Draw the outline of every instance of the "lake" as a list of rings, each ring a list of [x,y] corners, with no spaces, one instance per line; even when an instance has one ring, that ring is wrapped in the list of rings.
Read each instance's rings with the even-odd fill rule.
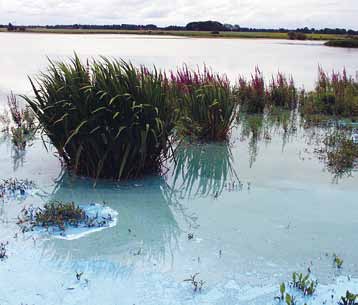
[[[315,152],[320,147],[325,128],[302,128],[299,117],[294,116],[289,119],[287,128],[261,117],[259,130],[254,129],[247,117],[239,117],[233,126],[229,144],[188,144],[179,148],[175,160],[169,160],[162,175],[118,183],[99,181],[94,189],[92,180],[72,177],[62,169],[51,145],[46,150],[39,136],[28,146],[25,152],[19,153],[13,147],[10,139],[3,133],[0,139],[0,179],[14,177],[33,180],[37,186],[30,195],[20,199],[10,198],[0,204],[0,242],[9,241],[8,258],[0,263],[0,304],[101,304],[105,305],[216,304],[278,304],[273,298],[279,294],[279,283],[290,279],[292,271],[307,273],[308,267],[320,284],[316,296],[302,300],[310,304],[337,304],[330,298],[333,293],[335,300],[348,289],[358,292],[358,258],[356,229],[358,224],[357,189],[358,177],[355,171],[337,178]],[[131,60],[136,64],[154,65],[162,69],[173,69],[185,62],[191,67],[206,65],[234,80],[240,75],[249,76],[257,64],[268,77],[279,70],[293,75],[297,85],[313,88],[319,64],[327,70],[346,68],[353,76],[358,69],[358,51],[326,47],[320,42],[297,42],[270,40],[203,39],[121,35],[0,34],[0,94],[3,107],[11,90],[18,94],[32,94],[26,75],[32,76],[47,67],[47,59],[62,59],[76,52],[83,58],[105,55]],[[15,236],[17,217],[23,206],[40,205],[51,199],[73,201],[79,204],[102,203],[119,213],[116,226],[73,240],[33,237],[20,233]],[[204,282],[201,293],[194,293],[190,283],[183,281],[195,273]],[[344,258],[344,268],[338,271],[333,265],[333,253]],[[76,272],[83,272],[81,281],[76,280]]]

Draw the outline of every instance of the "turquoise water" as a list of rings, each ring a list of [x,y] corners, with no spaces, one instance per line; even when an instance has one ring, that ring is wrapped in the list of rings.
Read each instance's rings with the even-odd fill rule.
[[[348,289],[358,292],[358,259],[356,230],[358,222],[357,195],[357,174],[353,171],[350,176],[335,177],[314,151],[321,143],[323,128],[303,129],[296,118],[288,121],[286,133],[280,124],[262,122],[262,128],[256,130],[249,119],[242,117],[234,125],[229,143],[201,145],[187,144],[178,148],[175,160],[168,161],[162,175],[139,180],[117,183],[101,181],[94,187],[94,181],[72,177],[64,171],[51,146],[46,150],[39,137],[29,145],[24,153],[18,153],[4,133],[0,141],[0,178],[16,177],[33,179],[37,186],[32,195],[20,200],[10,199],[0,204],[0,241],[9,241],[8,258],[0,263],[0,304],[119,304],[123,305],[142,304],[277,304],[272,298],[279,293],[278,285],[289,278],[294,271],[306,272],[309,266],[313,277],[318,279],[320,285],[316,294],[307,304],[320,304],[327,299],[327,304],[336,304],[336,299]],[[18,233],[17,216],[23,207],[32,204],[40,206],[51,199],[73,201],[79,204],[97,203],[104,204],[119,213],[117,225],[75,240],[59,240],[47,236],[34,238]],[[195,273],[205,282],[201,293],[194,293],[190,283],[182,281]],[[344,258],[344,269],[339,271],[333,266],[333,252]],[[11,78],[0,83],[3,93],[10,90]],[[319,49],[323,52],[335,52],[314,44],[308,52]],[[14,68],[17,76],[27,66]],[[27,87],[20,84],[18,90],[26,93]],[[80,282],[76,278],[76,272],[83,272]],[[32,46],[29,51],[36,49],[36,58],[40,57],[39,50]],[[287,52],[287,46],[283,45],[280,52]],[[341,59],[334,57],[337,65]],[[168,48],[173,40],[168,40]]]
[[[33,195],[21,201],[10,200],[2,205],[2,240],[9,240],[9,258],[0,264],[0,274],[12,280],[0,287],[4,304],[19,304],[19,301],[37,304],[116,304],[117,300],[124,304],[272,304],[280,282],[287,279],[293,271],[306,272],[308,265],[322,284],[331,285],[337,289],[336,276],[348,274],[354,278],[358,275],[356,243],[356,231],[358,212],[355,206],[357,193],[355,175],[336,180],[312,151],[315,144],[307,144],[312,137],[312,130],[305,131],[298,127],[298,131],[290,136],[274,128],[270,134],[271,140],[258,138],[257,142],[239,125],[232,131],[231,144],[187,145],[177,153],[177,165],[169,161],[167,172],[160,177],[148,177],[142,180],[118,183],[101,182],[94,188],[91,180],[72,177],[61,171],[59,161],[45,151],[39,139],[27,150],[22,163],[14,171],[12,154],[9,143],[1,143],[2,179],[11,176],[32,178],[38,187]],[[79,204],[102,203],[119,213],[117,226],[73,240],[62,240],[38,237],[35,241],[25,235],[12,238],[17,229],[15,221],[20,209],[31,204],[40,205],[50,199],[73,201]],[[190,285],[182,280],[198,272],[205,283],[202,292],[194,294]],[[344,269],[338,273],[332,265],[332,253],[338,253],[344,260]],[[75,279],[76,272],[85,272],[80,283]],[[351,283],[343,282],[342,291]],[[188,233],[194,234],[189,241]]]

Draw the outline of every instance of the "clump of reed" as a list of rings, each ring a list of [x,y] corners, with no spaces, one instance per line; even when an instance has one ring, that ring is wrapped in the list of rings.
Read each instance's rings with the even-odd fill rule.
[[[219,141],[226,140],[235,117],[237,107],[237,103],[234,92],[227,77],[223,75],[216,74],[205,67],[203,71],[197,70],[198,71],[190,70],[186,65],[171,74],[170,79],[172,89],[176,96],[180,115],[177,127],[179,134],[204,141]]]
[[[267,103],[267,93],[265,89],[265,83],[263,75],[257,66],[255,69],[255,73],[251,75],[250,81],[242,77],[239,78],[238,87],[237,89],[240,102],[240,110],[250,113],[262,113],[264,110]]]
[[[260,69],[256,66],[254,74],[251,75],[251,79],[248,80],[242,77],[239,78],[237,89],[240,102],[240,110],[249,113],[262,113],[266,110],[268,111],[273,107],[279,107],[290,110],[296,110],[298,98],[297,90],[292,77],[288,78],[283,74],[279,72],[276,76],[272,76],[270,82],[266,85],[263,74]]]
[[[298,102],[298,94],[292,77],[287,78],[284,74],[278,72],[276,76],[272,76],[272,78],[269,84],[268,93],[268,98],[270,107],[271,106],[277,107],[281,107],[285,109],[292,110],[296,109]]]
[[[78,175],[96,178],[123,179],[137,177],[147,174],[159,172],[162,163],[170,152],[170,143],[169,139],[174,125],[175,111],[175,104],[171,96],[167,80],[164,75],[156,70],[150,71],[144,67],[136,68],[131,63],[103,58],[90,64],[84,65],[76,55],[68,62],[50,63],[48,71],[40,76],[36,81],[30,80],[35,94],[34,98],[24,97],[35,113],[45,134],[49,137],[52,143],[56,148],[60,157],[71,171]]]
[[[301,98],[301,112],[304,116],[325,115],[343,117],[354,117],[358,116],[358,79],[348,76],[345,68],[342,73],[333,71],[331,74],[326,73],[321,67],[319,67],[318,80],[315,88],[313,91],[304,93]]]

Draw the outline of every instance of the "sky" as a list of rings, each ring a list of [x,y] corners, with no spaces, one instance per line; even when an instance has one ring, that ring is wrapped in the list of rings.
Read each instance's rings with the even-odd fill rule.
[[[124,23],[139,24],[156,24],[160,26],[173,25],[184,25],[190,21],[209,20],[215,20],[225,23],[237,24],[241,26],[275,28],[283,27],[294,28],[307,26],[319,28],[330,27],[350,28],[358,30],[358,0],[0,0],[0,24],[11,22],[15,24],[73,24],[77,23],[84,24],[120,24]]]

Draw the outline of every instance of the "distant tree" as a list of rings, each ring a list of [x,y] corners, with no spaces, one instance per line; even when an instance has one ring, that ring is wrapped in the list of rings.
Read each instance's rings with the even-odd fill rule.
[[[7,29],[9,31],[14,31],[15,29],[15,27],[11,24],[13,23],[9,23]]]
[[[191,31],[225,31],[229,30],[221,23],[216,21],[200,21],[198,22],[191,22],[186,25],[186,30]]]
[[[147,30],[157,30],[158,28],[156,25],[152,24],[147,24],[149,25],[145,25],[144,28]]]

